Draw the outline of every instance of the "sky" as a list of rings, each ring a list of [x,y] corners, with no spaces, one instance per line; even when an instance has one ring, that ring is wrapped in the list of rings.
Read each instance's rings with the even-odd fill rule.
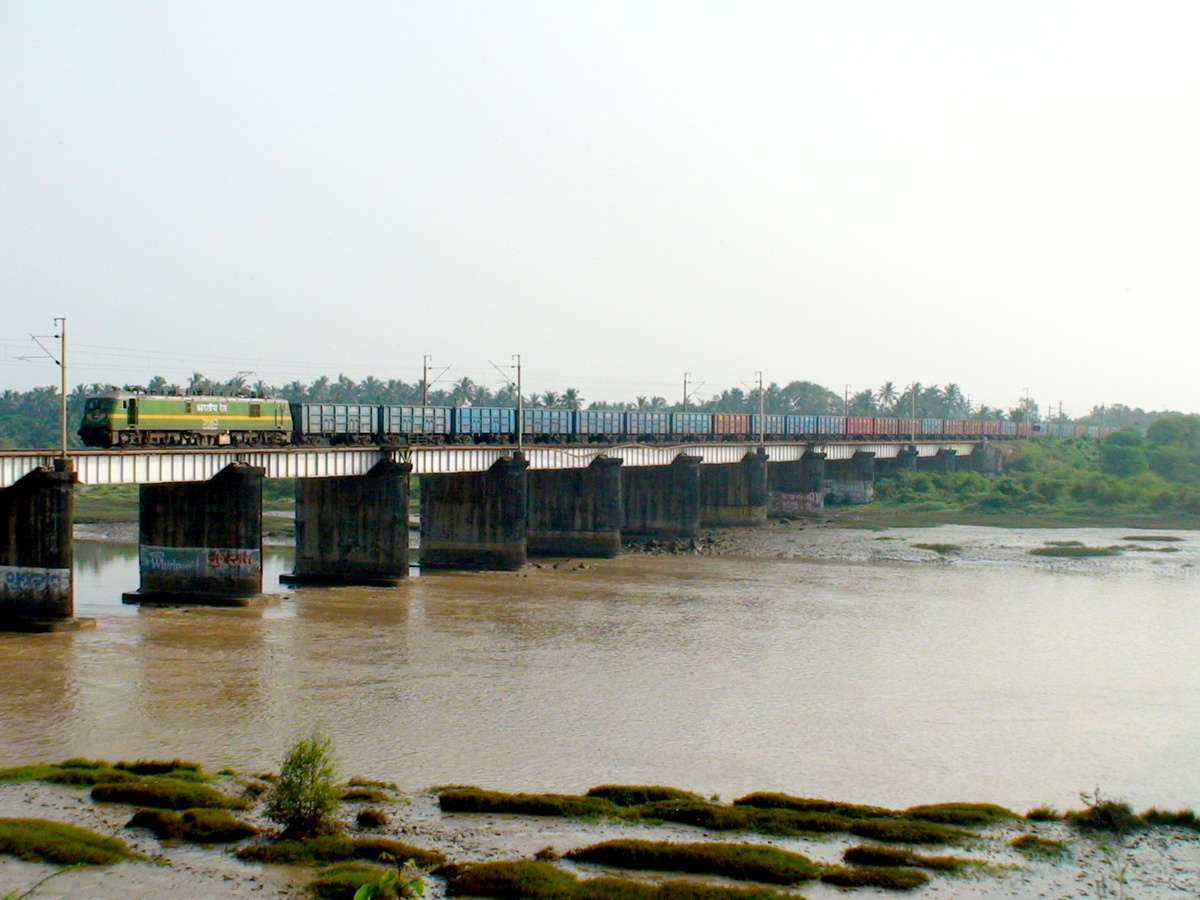
[[[419,380],[426,356],[442,385],[464,378],[498,389],[520,361],[524,392],[576,388],[586,400],[681,399],[686,375],[693,400],[757,382],[815,381],[837,392],[955,382],[975,403],[1010,409],[1023,397],[1075,416],[1103,403],[1200,412],[1195,346],[1200,316],[1200,73],[1195,46],[1200,7],[1187,2],[1037,2],[594,0],[277,2],[0,0],[0,391],[59,383],[59,370],[30,337],[56,334],[55,318],[67,319],[69,383],[143,384],[156,374],[185,383],[193,373],[277,384],[331,377]]]

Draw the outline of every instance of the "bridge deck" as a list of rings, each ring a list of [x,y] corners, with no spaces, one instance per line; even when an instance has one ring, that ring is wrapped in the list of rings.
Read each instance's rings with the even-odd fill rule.
[[[263,468],[268,479],[316,478],[364,474],[382,459],[411,462],[414,474],[452,473],[487,470],[498,458],[512,454],[515,447],[471,445],[399,449],[323,447],[255,449],[235,448],[172,450],[73,450],[69,455],[80,483],[88,485],[165,483],[207,481],[231,463],[240,462]],[[600,456],[622,459],[625,466],[668,466],[680,453],[700,457],[703,464],[735,463],[762,445],[754,442],[617,445],[529,445],[522,449],[532,469],[565,469],[585,467]],[[894,458],[904,447],[915,446],[920,456],[934,456],[941,450],[954,450],[960,455],[969,454],[976,445],[970,441],[902,441],[894,442],[769,443],[764,446],[771,462],[798,461],[808,449],[825,453],[828,460],[847,460],[859,451],[873,452],[878,459]],[[52,450],[0,451],[0,488],[8,487],[36,468],[52,467],[59,454]]]

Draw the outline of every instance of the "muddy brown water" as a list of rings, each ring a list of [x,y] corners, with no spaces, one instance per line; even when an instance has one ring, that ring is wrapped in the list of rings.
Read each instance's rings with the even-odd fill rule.
[[[581,566],[577,560],[517,573],[423,575],[395,589],[285,589],[275,586],[292,565],[288,550],[268,552],[265,579],[278,601],[260,610],[142,609],[121,605],[120,594],[137,586],[136,547],[77,542],[76,612],[99,619],[96,630],[70,635],[0,635],[0,765],[87,756],[111,759],[180,757],[246,771],[274,768],[288,743],[315,726],[333,735],[344,772],[418,787],[463,782],[504,790],[577,792],[604,782],[671,784],[727,799],[758,789],[892,806],[952,800],[994,801],[1021,811],[1042,804],[1078,809],[1079,792],[1098,788],[1139,808],[1200,806],[1200,535],[1171,531],[1181,540],[1098,560],[1037,559],[1027,551],[1056,539],[1131,546],[1128,530],[1037,531],[954,528],[856,532],[781,528],[722,536],[719,555],[630,556]],[[957,544],[947,555],[915,546],[921,542]]]

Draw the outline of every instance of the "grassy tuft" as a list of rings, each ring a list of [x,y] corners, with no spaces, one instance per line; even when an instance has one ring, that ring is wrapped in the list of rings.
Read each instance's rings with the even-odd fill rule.
[[[358,890],[365,885],[379,886],[381,878],[389,871],[395,868],[360,862],[348,862],[330,866],[322,870],[313,881],[309,882],[309,888],[315,896],[324,900],[353,900]],[[394,893],[390,894],[380,893],[380,897],[395,897]]]
[[[533,861],[483,862],[449,867],[442,871],[447,880],[447,894],[451,896],[472,896],[496,898],[500,900],[781,900],[793,896],[762,888],[734,888],[679,881],[671,881],[657,884],[605,877],[582,881],[547,862]]]
[[[913,543],[913,547],[932,551],[944,556],[956,554],[962,552],[962,546],[957,544],[949,543]]]
[[[897,817],[896,811],[883,808],[816,799],[795,797],[787,794],[767,792],[760,792],[751,794],[733,801],[735,806],[748,806],[772,809],[783,809],[806,813],[829,813],[840,816],[860,819]]]
[[[1117,556],[1122,552],[1122,548],[1118,546],[1099,547],[1051,545],[1032,549],[1028,551],[1029,555],[1052,557],[1081,558]]]
[[[1200,831],[1200,820],[1192,810],[1188,809],[1176,811],[1169,811],[1152,808],[1142,813],[1140,817],[1149,825],[1177,827]]]
[[[603,785],[594,787],[587,792],[586,796],[607,800],[621,807],[632,807],[654,802],[674,800],[697,801],[703,802],[704,798],[694,793],[677,788],[661,786],[619,785]]]
[[[343,791],[340,798],[343,802],[355,802],[382,803],[392,801],[394,797],[385,791],[376,788],[366,787],[350,787]]]
[[[140,855],[133,852],[119,839],[101,835],[83,828],[41,819],[5,818],[0,820],[0,854],[11,855],[26,861],[53,863],[59,865],[108,865],[128,859],[145,859]]]
[[[970,827],[979,827],[1020,818],[1015,812],[994,804],[968,803],[945,803],[919,806],[907,809],[903,814],[907,817],[942,824]]]
[[[390,820],[388,816],[385,812],[374,807],[368,807],[359,811],[356,816],[356,823],[359,828],[376,828],[386,826]]]
[[[91,792],[92,799],[101,802],[125,803],[140,806],[179,810],[194,808],[212,808],[245,809],[250,805],[245,799],[230,796],[209,786],[167,777],[155,777],[95,785]]]
[[[235,853],[241,861],[275,864],[307,864],[315,862],[337,862],[355,860],[377,860],[385,852],[399,860],[412,859],[420,868],[433,868],[444,864],[446,860],[443,854],[384,837],[364,836],[352,838],[344,835],[328,835],[303,839],[288,839],[271,842],[253,844],[237,849]]]
[[[155,809],[137,809],[125,828],[145,828],[152,832],[159,840],[178,840],[183,838],[184,832],[181,813],[173,810]]]
[[[1126,535],[1121,540],[1132,541],[1157,542],[1176,542],[1184,540],[1182,537],[1169,535],[1157,535],[1150,534],[1146,535]]]
[[[538,816],[594,817],[615,816],[621,811],[616,804],[602,798],[554,794],[513,794],[482,790],[474,787],[443,790],[439,796],[439,807],[446,812],[491,813],[507,813]]]
[[[636,869],[649,869],[725,876],[734,879],[779,884],[790,884],[819,877],[820,867],[804,855],[763,845],[720,843],[676,843],[635,840],[612,840],[569,852],[565,856],[571,860]]]
[[[951,856],[940,856],[934,857],[921,855],[909,850],[898,848],[873,845],[861,845],[849,848],[843,852],[843,859],[846,863],[858,866],[907,867],[940,871],[959,871],[972,864],[970,860]]]
[[[201,844],[233,843],[243,840],[259,833],[259,829],[237,819],[226,809],[211,809],[202,808],[185,810],[182,816],[183,835],[185,840]]]
[[[1059,821],[1064,817],[1055,808],[1047,806],[1033,808],[1025,814],[1025,818],[1030,821],[1046,822]]]
[[[1041,858],[1055,858],[1064,855],[1067,850],[1067,846],[1064,842],[1053,840],[1030,834],[1026,834],[1013,839],[1009,842],[1010,846],[1027,856]]]
[[[876,887],[894,890],[911,890],[922,886],[928,882],[929,878],[925,873],[915,869],[878,866],[854,866],[850,867],[829,867],[821,877],[822,882],[843,888]]]
[[[972,833],[959,827],[924,821],[909,819],[855,820],[846,831],[857,836],[884,843],[898,843],[928,845],[962,845],[970,842],[974,837]]]

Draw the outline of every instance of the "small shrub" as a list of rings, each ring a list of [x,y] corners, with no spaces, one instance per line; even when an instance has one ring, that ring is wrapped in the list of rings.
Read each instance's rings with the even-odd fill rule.
[[[0,854],[11,855],[26,861],[50,863],[60,865],[108,865],[128,859],[145,858],[130,850],[125,843],[116,838],[104,836],[80,827],[41,819],[5,818],[0,820]]]
[[[1067,812],[1065,819],[1076,827],[1087,830],[1107,831],[1122,834],[1143,828],[1146,823],[1133,812],[1129,804],[1108,799],[1096,793],[1084,796],[1085,802],[1090,801],[1092,805],[1082,811]]]
[[[601,785],[587,791],[586,796],[604,799],[622,807],[631,807],[653,802],[673,800],[703,801],[702,797],[694,793],[676,788],[661,786],[613,785]]]
[[[273,821],[283,826],[285,835],[292,837],[312,836],[320,832],[328,816],[336,809],[341,793],[336,783],[336,771],[331,737],[315,733],[292,744],[281,763],[279,778],[268,795],[264,814]]]
[[[222,808],[245,809],[249,804],[243,799],[230,796],[209,786],[167,777],[141,778],[109,784],[97,784],[91,791],[91,799],[101,802],[126,803],[139,806],[179,810],[191,808]]]
[[[369,807],[359,811],[356,816],[356,823],[359,828],[376,828],[386,826],[390,820],[387,814],[383,811],[373,807]]]

